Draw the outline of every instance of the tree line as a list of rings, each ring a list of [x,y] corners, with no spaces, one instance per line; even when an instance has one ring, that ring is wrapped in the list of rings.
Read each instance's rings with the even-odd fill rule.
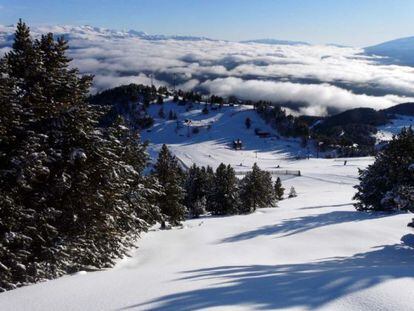
[[[259,208],[275,206],[277,201],[283,199],[284,191],[279,177],[274,184],[270,173],[259,168],[257,164],[254,164],[252,170],[247,173],[243,179],[239,180],[236,176],[236,172],[230,165],[220,164],[215,171],[210,167],[199,167],[194,164],[185,172],[180,166],[176,157],[169,151],[167,146],[163,145],[160,151],[158,159],[151,174],[156,177],[163,189],[162,196],[159,201],[161,212],[165,217],[164,221],[168,221],[171,225],[176,225],[187,217],[197,217],[208,212],[214,215],[229,215],[250,213]]]

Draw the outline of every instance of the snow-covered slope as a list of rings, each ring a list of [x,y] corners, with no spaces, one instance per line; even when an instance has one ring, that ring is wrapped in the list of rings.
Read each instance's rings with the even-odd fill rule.
[[[172,102],[167,102],[163,105],[166,116],[170,111],[175,111],[179,117],[180,127],[177,131],[177,120],[168,121],[158,118],[159,105],[151,105],[149,112],[155,119],[155,125],[151,130],[143,133],[141,139],[151,141],[149,150],[154,159],[162,144],[167,144],[177,157],[189,167],[193,164],[216,167],[222,162],[232,165],[236,171],[249,170],[256,161],[263,169],[275,169],[278,165],[282,168],[295,169],[294,158],[299,157],[305,157],[308,153],[308,148],[301,148],[299,140],[282,138],[264,122],[250,106],[226,106],[221,109],[211,110],[206,116],[202,112],[203,105],[195,105],[193,110],[187,112],[184,106],[179,106]],[[232,142],[237,139],[241,139],[243,143],[243,149],[238,151],[233,150]],[[273,134],[268,138],[259,138],[255,133],[256,128]],[[245,129],[245,118],[250,118],[252,122],[251,129]],[[198,135],[192,132],[196,126],[199,130]],[[189,127],[185,120],[191,120]]]
[[[114,268],[100,272],[78,274],[0,294],[0,310],[207,310],[263,310],[278,309],[301,310],[411,310],[414,303],[414,250],[409,246],[412,242],[406,225],[410,218],[410,214],[369,214],[355,211],[351,204],[358,169],[366,166],[372,159],[351,159],[346,166],[338,160],[315,159],[298,161],[294,164],[304,172],[303,176],[283,181],[286,187],[294,186],[300,195],[296,198],[281,201],[278,208],[262,209],[251,215],[227,217],[210,217],[186,221],[183,227],[167,231],[154,230],[144,235],[137,243],[139,248]]]
[[[262,168],[271,169],[277,165],[301,170],[301,177],[285,176],[283,183],[286,189],[295,186],[299,197],[280,201],[277,208],[259,209],[255,214],[226,217],[206,217],[185,221],[182,227],[163,232],[155,227],[137,242],[138,249],[131,252],[131,257],[120,261],[115,268],[93,273],[80,273],[0,294],[0,310],[63,310],[276,310],[411,310],[414,303],[414,239],[406,225],[413,215],[403,214],[364,213],[355,211],[352,199],[359,169],[372,163],[373,158],[351,158],[344,166],[344,159],[295,159],[296,154],[302,150],[297,142],[275,137],[263,140],[254,135],[254,128],[271,131],[247,106],[225,107],[203,116],[199,108],[186,112],[184,107],[168,102],[163,105],[167,116],[170,109],[178,112],[180,119],[192,120],[192,127],[199,126],[201,132],[187,137],[187,128],[183,127],[175,133],[176,121],[162,121],[158,119],[150,132],[143,133],[143,137],[154,141],[150,148],[154,154],[163,142],[188,165],[195,164],[217,166],[220,162],[231,163],[236,169],[246,170],[256,161]],[[243,151],[233,151],[227,144],[239,136],[246,146]],[[247,116],[253,120],[251,130],[245,130],[244,121]],[[153,105],[150,109],[150,114],[157,115],[159,106]]]
[[[390,141],[394,135],[395,135],[399,134],[404,127],[414,126],[414,116],[397,115],[396,118],[391,120],[391,123],[378,127],[378,131],[376,135],[377,141],[381,142],[382,141]]]

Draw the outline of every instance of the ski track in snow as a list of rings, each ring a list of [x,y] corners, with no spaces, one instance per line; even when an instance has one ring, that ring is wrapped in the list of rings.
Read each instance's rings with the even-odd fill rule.
[[[414,252],[411,230],[405,226],[413,216],[409,214],[364,213],[355,211],[352,199],[359,169],[372,163],[372,158],[349,159],[345,167],[342,160],[329,159],[294,160],[295,155],[303,151],[295,140],[259,139],[254,134],[254,127],[270,130],[252,111],[244,107],[228,107],[215,115],[216,120],[209,131],[202,128],[199,134],[186,137],[187,129],[183,128],[176,134],[174,120],[164,125],[158,119],[152,131],[143,133],[143,138],[153,142],[149,149],[152,155],[164,141],[187,166],[194,163],[216,167],[221,162],[232,164],[238,170],[248,170],[255,161],[263,168],[273,168],[279,164],[281,168],[302,170],[302,177],[283,176],[283,184],[287,192],[291,186],[295,187],[299,197],[280,201],[277,208],[260,209],[254,214],[223,217],[205,217],[185,221],[182,228],[163,231],[154,227],[137,242],[138,249],[131,251],[131,256],[120,261],[115,268],[97,272],[76,274],[0,294],[0,310],[201,310],[270,310],[274,309],[305,310],[411,310],[414,303]],[[245,150],[233,151],[228,145],[237,135],[244,141]],[[203,116],[198,112],[182,113],[183,117],[197,119],[202,125],[205,118],[213,119],[211,115]],[[244,120],[248,115],[253,122],[251,130],[244,130]],[[164,109],[168,113],[168,105],[175,106],[167,103]]]

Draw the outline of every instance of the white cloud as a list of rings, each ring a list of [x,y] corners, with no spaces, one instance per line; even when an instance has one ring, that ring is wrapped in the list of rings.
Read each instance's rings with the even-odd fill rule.
[[[327,108],[334,107],[341,110],[358,107],[368,107],[378,109],[387,108],[398,103],[409,100],[414,100],[411,98],[403,98],[399,96],[371,96],[351,93],[351,91],[327,84],[303,84],[287,82],[281,82],[250,80],[245,81],[239,78],[229,77],[231,78],[221,78],[204,82],[200,86],[205,88],[210,92],[222,96],[227,96],[236,94],[244,99],[251,99],[281,102],[302,103],[301,113],[316,115],[323,115],[327,113]]]
[[[196,41],[168,40],[147,40],[130,33],[85,26],[55,26],[31,29],[36,33],[51,31],[68,35],[70,40],[70,54],[74,60],[72,65],[80,68],[82,72],[95,74],[94,91],[132,82],[150,84],[149,74],[154,72],[156,85],[172,84],[174,74],[176,74],[178,87],[188,90],[197,87],[222,95],[235,95],[243,98],[298,102],[302,103],[302,111],[313,114],[324,114],[327,108],[334,107],[340,110],[361,106],[381,108],[405,101],[414,96],[414,68],[402,66],[379,64],[377,58],[363,55],[361,49],[345,47],[327,46],[303,46],[273,45],[202,40]],[[6,39],[12,28],[0,25],[0,42]],[[0,53],[7,51],[7,47],[0,49]]]

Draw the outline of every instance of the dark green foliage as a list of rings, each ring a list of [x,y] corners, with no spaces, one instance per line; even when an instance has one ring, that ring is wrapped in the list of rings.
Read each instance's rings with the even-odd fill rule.
[[[89,98],[89,101],[92,105],[101,106],[108,111],[101,118],[100,123],[104,126],[108,126],[114,123],[120,115],[121,116],[128,121],[128,126],[135,129],[144,129],[152,126],[154,121],[145,111],[156,97],[156,91],[151,87],[142,85],[130,84],[103,91]]]
[[[89,98],[89,102],[94,105],[109,106],[115,103],[124,103],[142,101],[142,102],[146,101],[149,102],[153,101],[158,98],[155,92],[152,87],[148,86],[134,84],[130,84],[113,88],[99,93]]]
[[[152,198],[156,192],[142,175],[147,159],[144,145],[140,143],[138,136],[126,127],[121,119],[117,119],[112,126],[100,129],[97,125],[102,112],[86,103],[92,78],[88,76],[79,77],[77,69],[68,69],[69,60],[66,56],[67,44],[63,39],[54,40],[51,34],[32,41],[27,25],[19,21],[13,48],[0,62],[0,290],[9,289],[83,269],[87,266],[100,268],[112,265],[115,259],[125,254],[140,231],[144,230],[160,216]]]
[[[268,123],[273,127],[278,130],[279,133],[284,136],[290,137],[290,136],[294,137],[309,136],[309,128],[306,122],[300,118],[291,115],[287,115],[285,110],[283,110],[280,106],[272,104],[268,102],[260,101],[255,103],[255,107],[259,115]]]
[[[386,124],[389,120],[386,113],[369,108],[356,108],[326,118],[320,123],[313,128],[312,137],[319,142],[323,142],[324,150],[328,148],[333,149],[337,149],[340,156],[346,157],[351,156],[361,156],[372,155],[376,152],[374,146],[377,140],[373,136],[377,131],[377,126]]]
[[[168,221],[173,225],[177,225],[184,219],[185,211],[185,206],[183,205],[184,197],[184,191],[183,187],[184,179],[183,173],[176,158],[170,152],[165,144],[161,148],[157,162],[154,167],[154,174],[160,183],[162,191],[159,198],[159,206],[162,213],[166,216]]]
[[[354,198],[359,202],[354,206],[359,210],[414,210],[414,134],[412,128],[407,129],[403,129],[401,133],[397,136],[376,156],[375,162],[366,169],[360,171],[360,184],[355,187],[358,191]]]
[[[282,185],[281,179],[278,177],[274,185],[274,190],[276,199],[279,200],[283,200],[284,190],[285,190]]]
[[[240,186],[240,199],[241,203],[240,207],[240,211],[244,213],[249,213],[254,211],[258,208],[269,207],[274,206],[275,202],[275,195],[271,177],[271,173],[261,170],[256,163],[253,166],[252,171],[247,173],[245,177],[242,180]]]
[[[238,181],[235,175],[235,171],[230,165],[226,166],[225,164],[221,163],[216,170],[214,177],[213,182],[212,188],[207,200],[207,208],[212,214],[217,215],[226,215],[237,214],[239,206],[238,193]]]
[[[208,194],[209,194],[211,190],[212,180],[214,177],[214,172],[209,168],[201,167],[203,168],[198,167],[194,164],[189,170],[187,175],[185,187],[186,192],[186,196],[185,200],[186,204],[190,217],[198,217],[205,212],[206,208]]]

